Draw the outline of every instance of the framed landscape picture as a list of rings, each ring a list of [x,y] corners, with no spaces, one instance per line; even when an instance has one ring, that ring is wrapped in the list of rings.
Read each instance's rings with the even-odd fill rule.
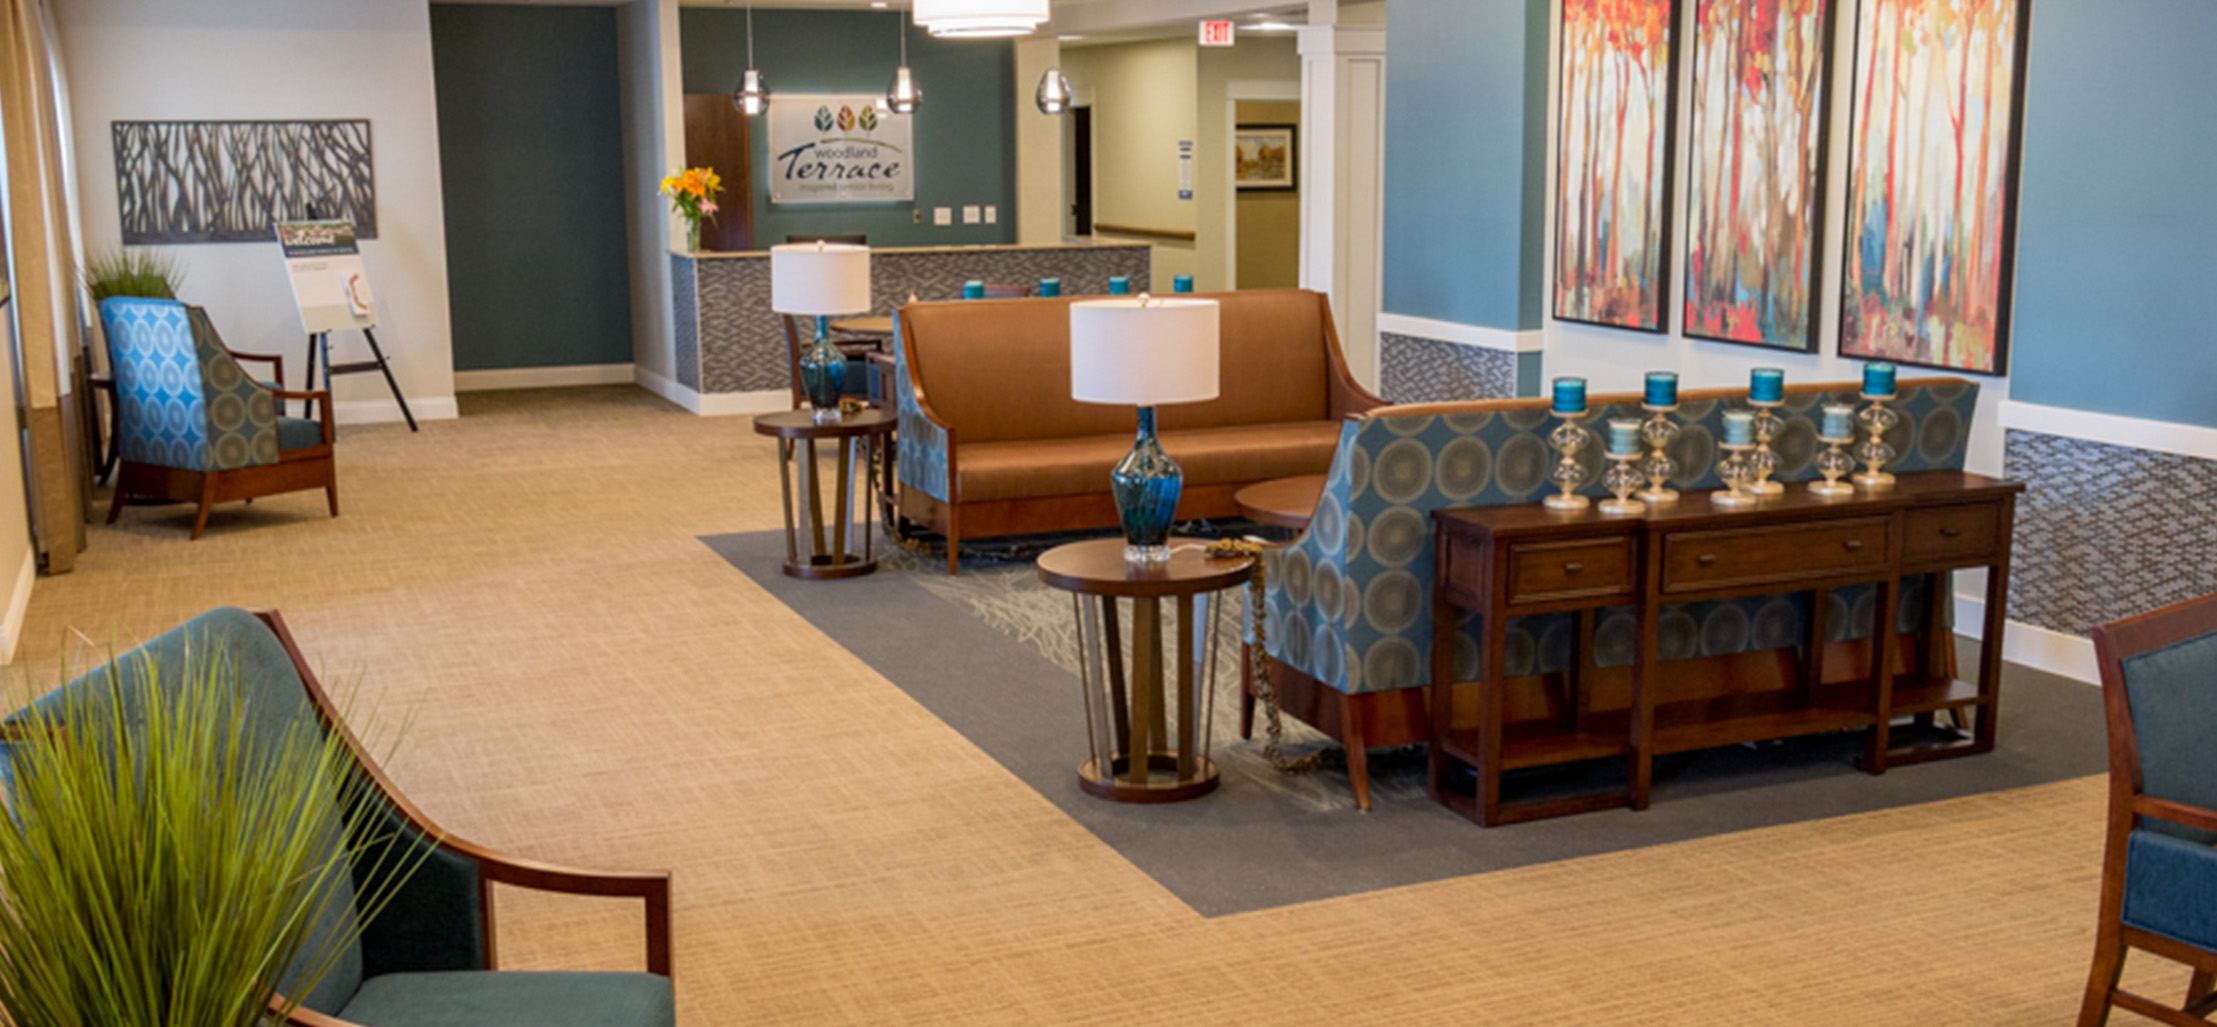
[[[1235,187],[1240,190],[1291,190],[1297,188],[1296,126],[1289,124],[1243,125],[1235,129]]]
[[[1811,352],[1818,348],[1821,271],[1833,0],[1696,0],[1693,60],[1683,332],[1693,337]]]
[[[1856,21],[1839,355],[1879,359],[1984,374],[2005,374],[2012,279],[2016,188],[2021,135],[2027,0],[1860,0]]]
[[[1678,0],[1563,0],[1559,75],[1558,170],[1555,207],[1553,315],[1558,319],[1655,332],[1667,331],[1673,114],[1676,88],[1673,67],[1673,36]]]

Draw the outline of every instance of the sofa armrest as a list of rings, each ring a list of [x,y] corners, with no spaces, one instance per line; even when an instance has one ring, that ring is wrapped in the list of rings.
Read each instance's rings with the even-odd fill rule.
[[[896,365],[895,384],[898,424],[897,473],[902,486],[920,491],[944,503],[956,503],[956,430],[932,410],[915,363],[908,315],[905,309],[896,312],[893,342]]]
[[[1327,398],[1329,419],[1336,422],[1389,404],[1385,399],[1372,393],[1355,380],[1347,363],[1331,312],[1328,296],[1319,292],[1317,296],[1327,353]]]

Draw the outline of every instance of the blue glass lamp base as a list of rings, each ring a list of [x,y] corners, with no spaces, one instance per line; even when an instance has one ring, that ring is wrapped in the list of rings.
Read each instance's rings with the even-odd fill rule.
[[[1182,468],[1163,451],[1156,436],[1154,407],[1138,407],[1138,425],[1135,446],[1112,470],[1112,492],[1127,542],[1125,554],[1127,562],[1138,564],[1160,563],[1169,559],[1168,539],[1174,522],[1177,503],[1182,489]]]
[[[798,364],[804,393],[813,411],[813,418],[816,423],[832,423],[841,421],[840,400],[844,393],[846,375],[848,367],[847,357],[830,340],[826,318],[819,316],[816,320],[816,333],[813,343],[801,353]]]

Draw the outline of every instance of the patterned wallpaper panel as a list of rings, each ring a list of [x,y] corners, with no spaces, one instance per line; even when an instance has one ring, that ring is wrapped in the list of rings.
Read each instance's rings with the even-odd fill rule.
[[[788,389],[789,374],[783,328],[770,306],[769,262],[766,255],[695,257],[672,255],[679,269],[673,276],[678,298],[680,381],[706,394]],[[924,300],[958,299],[966,280],[1035,286],[1044,277],[1061,277],[1064,295],[1106,295],[1111,276],[1128,276],[1135,291],[1150,290],[1151,249],[1148,245],[876,252],[871,261],[873,297],[878,313],[889,312],[912,295]],[[688,320],[697,327],[697,359],[687,359],[685,331]],[[689,304],[697,308],[697,317],[686,316]]]
[[[2009,601],[2009,618],[2074,636],[2084,636],[2097,625],[2217,591],[2217,511],[2208,500],[2217,490],[2217,461],[2011,429],[2005,439],[2005,474],[2028,485],[2018,502]]]
[[[1380,336],[1382,393],[1392,403],[1444,402],[1515,397],[1517,393],[1518,361],[1516,353],[1381,331]]]
[[[678,383],[699,392],[699,344],[701,332],[694,260],[672,254],[673,312],[673,325],[675,340],[675,375]]]

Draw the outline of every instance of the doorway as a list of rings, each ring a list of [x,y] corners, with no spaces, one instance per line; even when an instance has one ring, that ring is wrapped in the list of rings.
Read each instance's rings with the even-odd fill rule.
[[[1093,231],[1093,134],[1092,111],[1090,106],[1071,107],[1068,124],[1070,135],[1068,159],[1065,166],[1070,169],[1069,189],[1071,218],[1068,234],[1081,237],[1090,236]]]
[[[1236,98],[1231,101],[1233,129],[1232,154],[1234,185],[1232,204],[1233,241],[1230,249],[1236,289],[1289,288],[1298,286],[1301,216],[1298,147],[1302,108],[1298,100],[1257,100]],[[1256,158],[1274,153],[1283,174],[1255,171]],[[1242,160],[1246,161],[1249,181],[1242,182]]]

